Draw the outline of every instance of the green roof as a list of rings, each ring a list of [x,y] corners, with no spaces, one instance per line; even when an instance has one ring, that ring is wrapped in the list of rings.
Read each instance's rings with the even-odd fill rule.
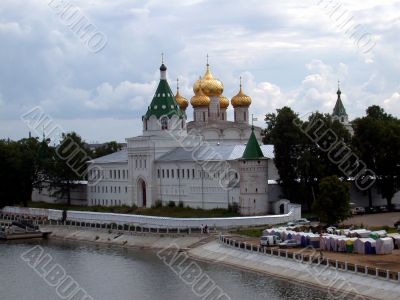
[[[341,92],[339,89],[337,93],[338,97],[335,106],[333,110],[333,116],[347,116],[345,108],[341,100],[340,94],[341,96]]]
[[[144,117],[144,118],[148,119],[153,115],[159,118],[162,116],[168,116],[170,119],[174,114],[181,118],[185,116],[184,112],[180,108],[176,101],[175,97],[171,90],[167,80],[161,79],[151,103]]]
[[[252,132],[249,139],[242,157],[242,159],[257,159],[264,158],[264,157],[263,153],[254,133],[254,131],[252,128]]]

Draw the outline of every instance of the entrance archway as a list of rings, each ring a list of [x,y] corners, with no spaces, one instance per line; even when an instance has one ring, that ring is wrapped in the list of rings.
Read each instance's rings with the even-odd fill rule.
[[[142,179],[139,179],[137,184],[138,198],[138,206],[141,207],[146,207],[147,203],[146,182]]]
[[[284,204],[280,204],[279,208],[280,212],[280,214],[284,214],[285,212],[285,208]]]

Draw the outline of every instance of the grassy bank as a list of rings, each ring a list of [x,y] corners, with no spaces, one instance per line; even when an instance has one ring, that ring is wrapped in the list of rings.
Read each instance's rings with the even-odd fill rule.
[[[172,217],[185,218],[200,218],[223,217],[230,217],[239,216],[239,214],[227,209],[218,209],[206,210],[198,208],[180,207],[165,207],[145,208],[141,208],[125,206],[106,207],[102,206],[70,206],[63,204],[52,204],[41,202],[30,202],[27,206],[34,208],[40,208],[64,210],[86,211],[103,212],[121,213],[128,214],[134,214],[154,216]]]

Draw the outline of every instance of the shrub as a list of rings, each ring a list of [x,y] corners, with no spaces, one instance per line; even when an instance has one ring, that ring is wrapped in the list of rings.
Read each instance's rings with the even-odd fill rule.
[[[162,208],[163,206],[163,204],[161,200],[156,200],[153,206],[155,208]]]
[[[168,203],[168,207],[172,208],[175,207],[176,207],[176,205],[174,201],[169,201]]]
[[[181,201],[178,202],[178,207],[180,208],[184,208],[184,203]]]
[[[233,203],[228,205],[228,210],[233,213],[236,214],[240,213],[239,212],[239,206],[237,202],[233,202]]]

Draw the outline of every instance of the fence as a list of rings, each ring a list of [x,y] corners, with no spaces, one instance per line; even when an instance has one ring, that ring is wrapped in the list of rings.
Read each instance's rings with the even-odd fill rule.
[[[396,272],[377,268],[349,263],[336,260],[322,259],[319,256],[307,255],[303,253],[295,253],[282,249],[262,247],[262,246],[250,244],[245,242],[239,241],[220,235],[219,238],[219,242],[227,246],[264,255],[275,256],[280,258],[292,260],[303,263],[315,264],[346,272],[353,272],[353,273],[382,279],[400,282],[400,272]]]
[[[252,216],[246,217],[216,218],[179,218],[159,217],[125,214],[103,213],[84,211],[67,211],[67,220],[75,222],[81,222],[105,224],[116,224],[120,225],[129,224],[134,224],[157,228],[198,228],[202,225],[206,225],[211,228],[226,229],[251,226],[274,225],[288,222],[299,218],[301,211],[301,207],[296,205],[290,205],[290,213],[279,215]],[[43,209],[14,207],[7,206],[0,211],[0,215],[15,217],[28,217],[40,220],[44,219],[56,221],[62,219],[62,210]]]

